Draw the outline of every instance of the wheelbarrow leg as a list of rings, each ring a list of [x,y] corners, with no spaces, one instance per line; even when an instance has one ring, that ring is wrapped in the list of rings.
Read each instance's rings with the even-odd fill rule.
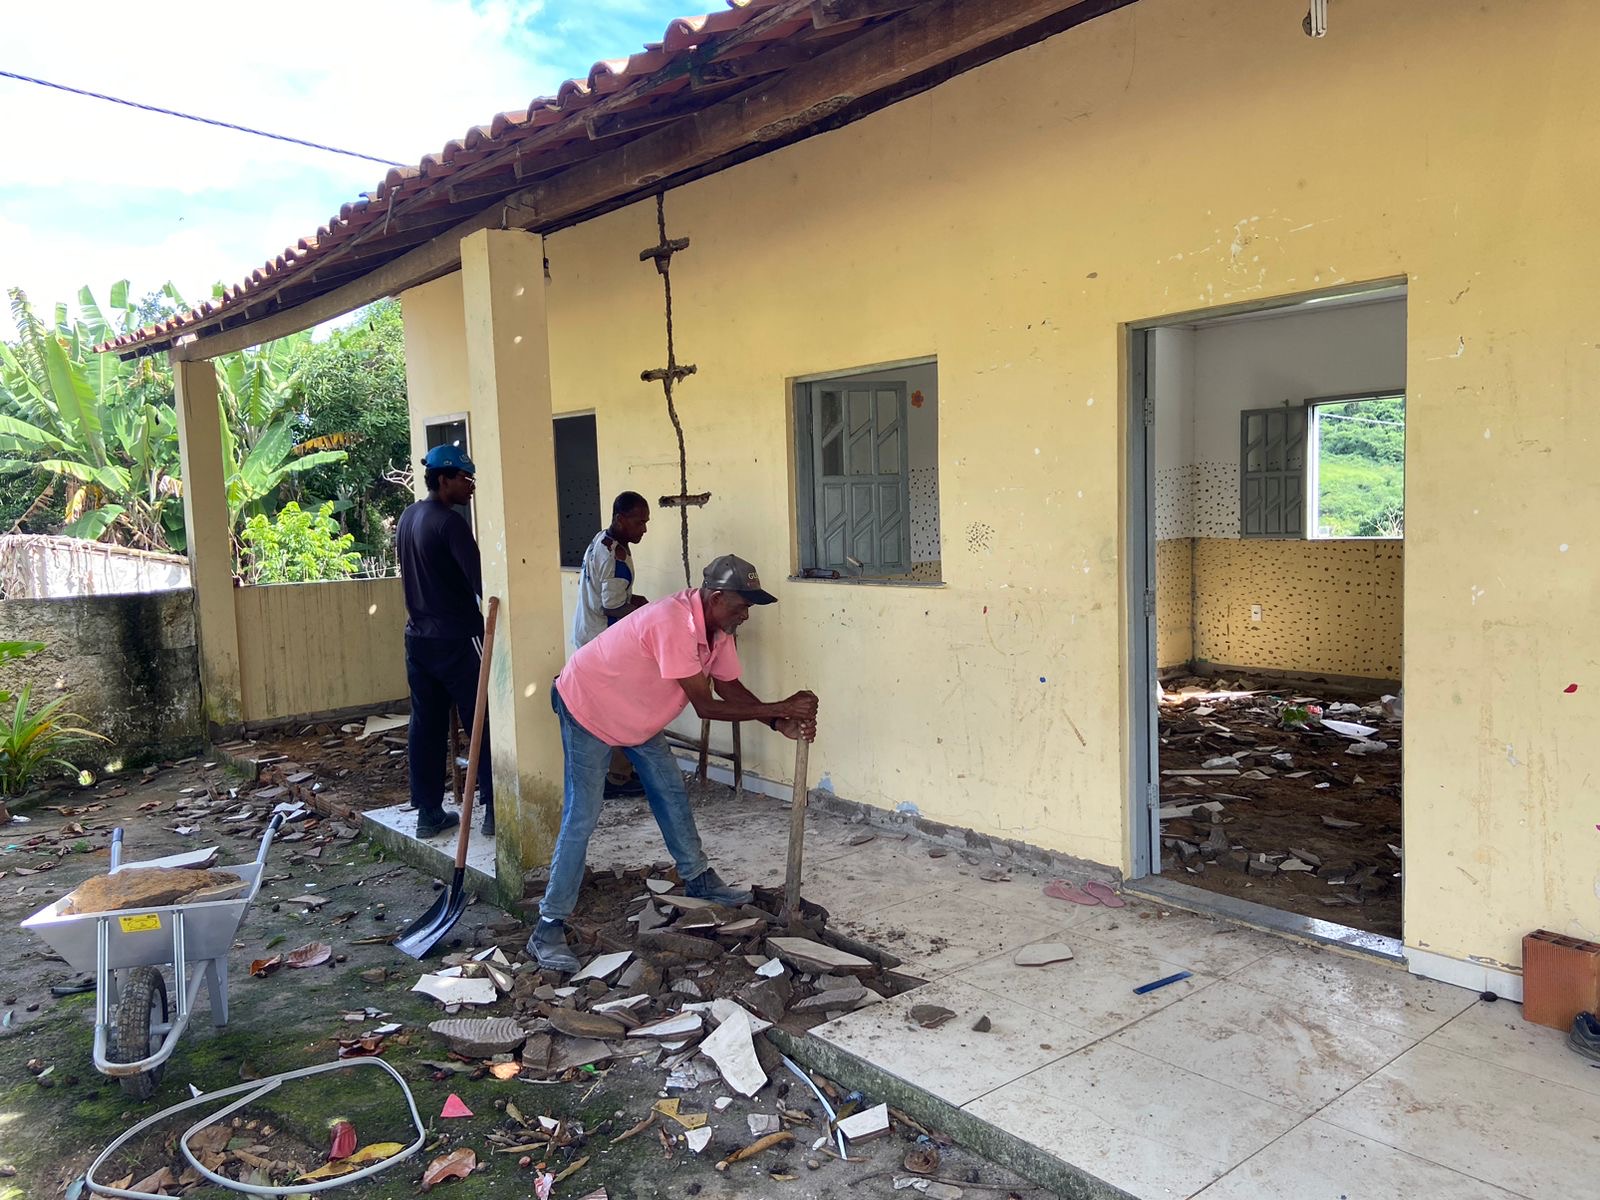
[[[204,969],[205,983],[207,989],[214,1027],[221,1028],[227,1024],[229,1012],[228,1007],[228,984],[226,959],[213,958],[206,961]]]

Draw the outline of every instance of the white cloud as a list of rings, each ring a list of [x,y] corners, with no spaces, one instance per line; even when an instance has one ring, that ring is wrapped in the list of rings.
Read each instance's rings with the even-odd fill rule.
[[[626,54],[659,35],[670,17],[700,6],[663,0],[393,0],[377,6],[314,0],[214,4],[151,26],[122,0],[60,0],[8,9],[0,68],[411,164],[501,111],[520,109],[602,55]],[[0,127],[7,131],[0,163],[0,287],[23,286],[39,304],[72,297],[84,282],[100,290],[123,275],[142,293],[172,278],[189,297],[206,295],[213,281],[234,282],[382,179],[386,167],[0,79]],[[0,335],[10,334],[9,319],[0,316]]]

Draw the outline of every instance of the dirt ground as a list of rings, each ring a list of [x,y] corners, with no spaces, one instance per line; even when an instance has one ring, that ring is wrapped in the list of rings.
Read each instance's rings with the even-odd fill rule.
[[[1306,682],[1269,686],[1242,676],[1221,679],[1186,678],[1168,683],[1159,706],[1163,872],[1192,884],[1273,907],[1393,937],[1401,933],[1401,721],[1393,705],[1385,706],[1378,695],[1361,695]],[[1320,708],[1325,719],[1363,724],[1377,731],[1365,738],[1344,737],[1320,722],[1312,708]],[[1198,802],[1217,802],[1221,810],[1181,811]],[[1301,728],[1296,709],[1309,718]],[[1208,773],[1204,764],[1222,762]]]
[[[465,1179],[437,1184],[444,1197],[534,1196],[538,1176],[576,1168],[551,1191],[557,1198],[735,1197],[889,1196],[907,1153],[938,1149],[938,1178],[969,1184],[968,1197],[1041,1194],[1033,1186],[898,1120],[889,1136],[851,1144],[858,1162],[840,1163],[812,1146],[825,1128],[820,1107],[804,1083],[782,1071],[749,1100],[711,1079],[679,1094],[682,1114],[706,1114],[714,1135],[700,1155],[689,1150],[679,1124],[659,1115],[647,1131],[622,1140],[666,1093],[657,1054],[497,1079],[485,1061],[459,1058],[426,1026],[446,1015],[437,1001],[411,990],[422,969],[386,943],[436,896],[434,880],[397,862],[335,820],[296,823],[272,849],[262,890],[240,930],[230,961],[231,1022],[215,1030],[204,997],[151,1102],[135,1102],[91,1066],[93,995],[52,996],[50,989],[81,977],[17,923],[106,867],[110,830],[126,828],[126,858],[141,859],[218,844],[223,865],[252,858],[265,810],[223,767],[192,762],[154,774],[56,794],[18,810],[30,820],[0,828],[0,927],[8,931],[0,964],[0,1133],[0,1200],[65,1195],[99,1149],[140,1118],[189,1097],[191,1086],[209,1092],[277,1072],[327,1062],[366,1036],[411,1087],[427,1133],[425,1148],[390,1172],[340,1192],[356,1199],[414,1194],[427,1164],[456,1149],[471,1148],[482,1168]],[[414,1138],[398,1087],[380,1070],[366,1066],[293,1083],[241,1112],[214,1148],[228,1173],[252,1171],[278,1179],[325,1162],[332,1122],[349,1120],[361,1145]],[[486,904],[472,904],[444,949],[459,956],[498,945],[515,968],[528,930],[520,921]],[[140,1140],[107,1174],[141,1180],[164,1166],[178,1177],[187,1165],[174,1148],[177,1135],[212,1107],[171,1119]],[[625,904],[642,880],[607,876],[586,898],[586,909],[603,913],[586,932],[597,950],[625,933],[621,913],[593,903],[608,894]],[[715,1162],[752,1141],[748,1115],[783,1115],[796,1140],[718,1172]],[[515,1016],[526,1023],[549,1009],[529,989],[547,978],[528,970],[515,975],[518,991],[459,1017]],[[250,964],[313,942],[326,943],[334,953],[325,965],[251,977]],[[351,774],[338,781],[337,792],[353,808],[394,801],[370,796]],[[729,967],[707,983],[720,996],[749,982],[749,968]],[[376,777],[392,776],[403,795],[404,772],[387,767],[390,756],[361,749]],[[444,1119],[441,1109],[454,1093],[475,1115]],[[219,1188],[168,1189],[199,1198],[228,1195]],[[252,805],[254,818],[229,823],[228,811]],[[561,1126],[553,1137],[540,1128],[546,1116]],[[693,962],[669,975],[695,975]]]

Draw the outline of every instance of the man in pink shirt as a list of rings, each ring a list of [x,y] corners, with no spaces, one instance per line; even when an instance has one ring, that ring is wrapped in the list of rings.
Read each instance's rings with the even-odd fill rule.
[[[621,749],[634,766],[688,896],[736,907],[752,900],[752,892],[725,884],[710,866],[700,842],[682,773],[662,733],[691,702],[701,719],[725,721],[760,720],[792,739],[815,737],[817,698],[804,690],[774,704],[761,701],[742,684],[734,631],[747,619],[751,606],[775,603],[777,598],[762,589],[755,567],[734,555],[723,555],[704,568],[703,584],[652,602],[582,646],[568,662],[552,688],[552,705],[560,719],[565,763],[564,812],[537,925],[526,947],[542,968],[571,973],[580,964],[566,942],[565,923],[577,905],[589,840],[597,824],[612,747]]]

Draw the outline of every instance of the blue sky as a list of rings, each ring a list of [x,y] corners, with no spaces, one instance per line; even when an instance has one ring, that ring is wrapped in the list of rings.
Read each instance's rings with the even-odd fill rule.
[[[659,38],[672,17],[724,6],[722,0],[388,0],[379,6],[325,0],[284,0],[148,10],[106,0],[58,0],[8,11],[0,68],[409,163],[501,111],[520,109],[602,58],[624,56]],[[40,307],[71,299],[85,282],[103,298],[112,282],[126,276],[140,295],[172,280],[189,299],[206,296],[215,281],[234,282],[327,219],[342,203],[376,186],[386,167],[0,79],[0,289],[21,286]],[[9,312],[0,317],[0,336],[11,334]]]

